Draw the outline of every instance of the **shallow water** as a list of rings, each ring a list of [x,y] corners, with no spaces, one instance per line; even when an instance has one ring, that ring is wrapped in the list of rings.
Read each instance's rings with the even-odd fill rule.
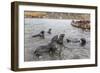
[[[62,54],[63,54],[63,58],[61,59],[85,59],[90,57],[90,32],[88,31],[83,31],[82,29],[78,28],[72,26],[71,23],[72,20],[68,20],[62,19],[64,20],[58,19],[43,19],[25,18],[24,31],[24,35],[25,35],[24,39],[25,39],[24,45],[25,49],[25,54],[24,52],[25,57],[24,60],[27,61],[37,61],[37,59],[34,55],[33,53],[36,49],[38,46],[43,45],[44,45],[50,42],[51,38],[55,35],[58,35],[64,33],[65,35],[64,39],[64,43],[68,48],[63,49]],[[52,28],[52,33],[51,35],[47,33],[45,35],[45,39],[42,39],[38,37],[36,38],[32,38],[32,35],[34,35],[38,33],[42,30],[45,30],[43,31],[47,32],[49,28]],[[86,40],[86,45],[84,46],[80,46],[80,43],[68,43],[67,44],[66,39],[76,40],[80,40],[80,38],[85,38]],[[45,53],[43,57],[39,60],[51,60],[54,59],[47,54]],[[55,59],[60,59],[57,57],[53,58]]]

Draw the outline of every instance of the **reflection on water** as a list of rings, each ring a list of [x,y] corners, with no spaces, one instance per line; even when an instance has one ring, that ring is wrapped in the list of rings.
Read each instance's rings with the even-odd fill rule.
[[[88,31],[83,31],[83,30],[72,26],[71,23],[72,20],[68,20],[62,19],[64,20],[52,19],[39,19],[25,18],[25,22],[24,26],[25,26],[24,30],[25,34],[24,32],[25,36],[24,39],[25,39],[24,43],[25,49],[25,61],[35,61],[36,59],[35,60],[34,55],[32,51],[35,51],[36,48],[41,45],[48,44],[46,43],[50,42],[51,38],[55,35],[58,35],[64,33],[65,35],[64,40],[64,44],[69,48],[64,49],[63,52],[63,59],[82,59],[86,58],[85,59],[90,57],[90,32]],[[44,40],[39,38],[32,38],[32,35],[39,33],[41,30],[45,30],[43,31],[47,32],[49,28],[52,28],[52,34],[50,35],[46,33],[45,36],[46,38]],[[80,46],[80,43],[68,43],[67,44],[66,39],[76,40],[80,40],[80,38],[85,38],[86,40],[86,45],[84,46]],[[45,55],[47,56],[40,60],[50,60],[49,56]]]

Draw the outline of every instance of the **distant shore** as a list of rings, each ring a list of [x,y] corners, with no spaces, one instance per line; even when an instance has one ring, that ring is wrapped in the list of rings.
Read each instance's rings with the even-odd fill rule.
[[[31,12],[26,11],[24,14],[24,17],[27,18],[41,18],[54,19],[72,19],[85,20],[90,20],[90,14],[84,13],[68,13],[54,12],[35,12],[29,11]]]

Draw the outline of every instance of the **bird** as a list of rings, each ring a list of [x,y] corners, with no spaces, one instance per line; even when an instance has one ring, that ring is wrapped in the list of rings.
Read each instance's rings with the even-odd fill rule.
[[[81,38],[80,40],[80,44],[81,46],[85,46],[86,44],[86,39],[85,38]]]
[[[31,37],[40,37],[44,39],[45,37],[45,31],[42,30],[39,34],[34,35]]]
[[[50,28],[47,33],[50,34],[51,34],[51,30],[53,29]]]

